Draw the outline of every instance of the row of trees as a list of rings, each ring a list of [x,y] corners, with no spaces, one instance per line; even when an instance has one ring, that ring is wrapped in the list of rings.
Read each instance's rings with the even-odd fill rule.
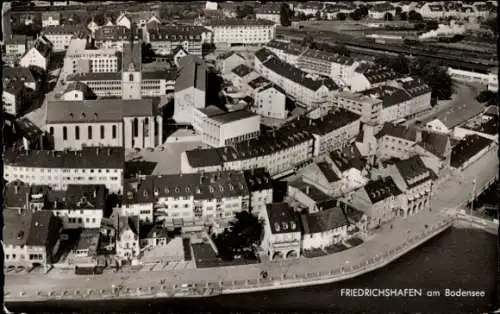
[[[453,93],[453,82],[445,67],[441,66],[435,62],[420,58],[411,61],[403,55],[396,56],[398,57],[383,56],[375,59],[375,62],[385,65],[393,69],[397,73],[403,75],[410,75],[419,77],[431,87],[431,97],[436,100],[440,100],[449,99]]]

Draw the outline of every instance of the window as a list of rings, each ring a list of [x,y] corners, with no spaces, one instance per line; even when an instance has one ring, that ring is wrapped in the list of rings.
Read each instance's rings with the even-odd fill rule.
[[[53,136],[54,134],[54,127],[50,127],[50,135]]]
[[[132,82],[133,82],[134,78],[134,75],[133,74],[129,74],[129,81]]]
[[[80,132],[79,126],[75,126],[75,139],[78,140],[80,139],[80,134],[79,130]]]
[[[88,138],[89,140],[92,139],[92,126],[88,126]]]
[[[105,129],[104,125],[101,125],[100,128],[100,138],[103,139],[105,138]]]
[[[63,140],[67,140],[67,128],[65,125],[63,128]]]
[[[133,123],[133,136],[136,137],[138,136],[138,119],[136,118],[134,118]]]
[[[112,138],[115,139],[116,139],[117,135],[117,130],[116,125],[113,125],[112,128]]]

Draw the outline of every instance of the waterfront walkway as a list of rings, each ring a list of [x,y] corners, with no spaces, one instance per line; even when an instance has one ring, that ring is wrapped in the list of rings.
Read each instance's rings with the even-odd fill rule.
[[[358,246],[342,252],[315,258],[302,258],[294,260],[248,265],[215,268],[162,271],[152,271],[133,273],[108,273],[92,276],[78,276],[74,275],[60,276],[46,274],[6,275],[6,300],[12,300],[62,297],[77,298],[94,298],[98,295],[112,295],[113,287],[127,287],[128,291],[126,295],[133,297],[133,291],[150,292],[151,287],[192,285],[197,286],[210,286],[239,287],[259,285],[261,270],[267,270],[270,280],[279,285],[278,281],[290,278],[306,278],[311,276],[332,275],[332,271],[337,270],[355,272],[360,266],[392,254],[419,239],[428,234],[430,229],[442,227],[449,222],[456,209],[460,207],[470,199],[474,177],[479,187],[497,174],[498,160],[493,151],[464,170],[459,177],[452,175],[438,187],[438,192],[433,195],[431,211],[418,213],[405,219],[396,218],[391,229],[389,225],[382,226],[370,240]]]

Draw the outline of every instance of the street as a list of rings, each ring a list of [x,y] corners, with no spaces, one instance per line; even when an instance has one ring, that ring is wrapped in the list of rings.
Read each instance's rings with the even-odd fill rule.
[[[445,119],[451,124],[455,123],[458,124],[479,113],[484,109],[484,105],[479,103],[476,99],[476,96],[486,88],[482,85],[476,83],[453,81],[455,85],[455,91],[450,100],[446,100],[438,101],[438,104],[428,111],[422,113],[411,119],[406,122],[406,126],[414,124],[418,121],[422,121],[424,123],[428,122],[436,118]]]

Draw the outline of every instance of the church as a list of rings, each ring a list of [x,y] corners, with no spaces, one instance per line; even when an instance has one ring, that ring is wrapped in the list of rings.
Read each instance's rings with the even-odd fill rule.
[[[79,81],[69,83],[60,100],[48,101],[47,107],[46,124],[47,130],[53,137],[55,150],[79,150],[83,147],[94,146],[117,146],[130,149],[154,147],[163,144],[162,133],[162,116],[158,106],[158,102],[151,98],[142,98],[141,44],[132,42],[124,44],[121,73],[102,73],[106,74],[121,74],[120,87],[121,98],[106,98],[96,99],[94,90],[86,83]],[[110,81],[102,81],[105,86]]]

